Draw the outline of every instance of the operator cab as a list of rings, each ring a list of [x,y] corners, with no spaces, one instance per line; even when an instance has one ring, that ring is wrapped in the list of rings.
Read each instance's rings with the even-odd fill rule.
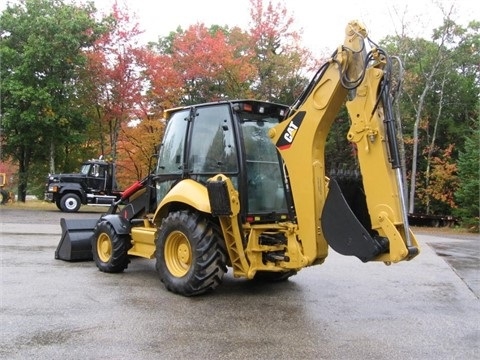
[[[275,145],[271,141],[267,131],[285,119],[289,107],[283,105],[249,100],[247,101],[226,101],[173,109],[167,112],[168,121],[163,142],[160,148],[156,173],[157,203],[159,203],[171,188],[182,179],[192,179],[205,185],[208,179],[218,174],[228,176],[239,193],[243,219],[249,222],[286,221],[289,217],[288,195],[285,184],[285,171]]]

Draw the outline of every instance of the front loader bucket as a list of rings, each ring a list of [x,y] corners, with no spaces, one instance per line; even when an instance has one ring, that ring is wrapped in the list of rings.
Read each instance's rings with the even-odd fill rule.
[[[91,244],[91,238],[94,232],[94,229],[99,219],[69,219],[61,218],[62,236],[55,252],[55,259],[70,261],[84,261],[93,260]]]

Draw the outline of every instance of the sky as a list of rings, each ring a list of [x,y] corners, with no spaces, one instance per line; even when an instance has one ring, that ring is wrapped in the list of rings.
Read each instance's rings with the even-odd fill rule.
[[[413,37],[420,36],[429,38],[433,29],[441,25],[443,17],[439,2],[448,9],[454,4],[455,12],[453,19],[464,27],[472,20],[480,20],[480,2],[476,0],[338,0],[334,1],[316,0],[272,0],[274,4],[279,1],[284,3],[289,14],[295,19],[294,28],[302,31],[302,44],[316,54],[330,53],[343,42],[345,28],[350,20],[359,20],[365,24],[372,40],[377,41],[387,35],[392,35],[399,31],[403,17],[408,25],[408,35]],[[142,37],[145,42],[157,40],[159,36],[166,36],[180,25],[184,29],[196,23],[203,23],[207,26],[214,24],[219,25],[237,26],[247,30],[250,19],[250,0],[118,0],[118,4],[125,4],[135,15],[141,29],[145,31]],[[94,0],[98,10],[110,10],[114,0]]]
[[[280,2],[285,4],[289,15],[295,19],[294,29],[302,32],[302,44],[314,54],[322,55],[332,53],[343,41],[345,28],[350,20],[359,20],[364,23],[372,40],[377,42],[387,35],[393,35],[401,29],[402,20],[408,27],[407,35],[413,37],[419,36],[430,39],[432,30],[441,25],[443,17],[441,6],[447,9],[456,8],[452,18],[456,23],[465,26],[472,20],[480,20],[480,1],[475,0],[300,0],[271,0],[274,4]],[[180,26],[184,29],[193,24],[202,23],[207,26],[218,25],[238,26],[247,31],[250,20],[250,0],[117,0],[120,5],[125,4],[144,32],[139,41],[146,43],[153,41],[157,41],[159,37],[166,36]],[[115,0],[91,0],[100,12],[109,12]],[[0,0],[0,10],[4,9],[7,2],[15,2],[19,0]],[[74,0],[80,4],[89,0]],[[263,0],[266,5],[269,0]]]

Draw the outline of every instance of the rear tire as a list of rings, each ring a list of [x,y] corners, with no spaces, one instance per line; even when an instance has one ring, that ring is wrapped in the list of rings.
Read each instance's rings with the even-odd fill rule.
[[[118,235],[112,225],[106,221],[102,221],[96,226],[92,240],[92,248],[93,258],[99,270],[108,273],[118,273],[122,272],[127,268],[130,261],[128,254],[128,251],[131,247],[130,235]]]
[[[79,196],[75,194],[71,193],[67,193],[61,198],[60,203],[61,210],[64,212],[70,212],[70,213],[78,211],[81,205],[81,202]]]
[[[222,283],[224,275],[227,271],[226,262],[226,254],[221,244],[221,238],[213,226],[200,214],[189,211],[171,212],[163,221],[157,233],[156,244],[156,268],[161,280],[169,291],[186,296],[199,295],[214,290]]]

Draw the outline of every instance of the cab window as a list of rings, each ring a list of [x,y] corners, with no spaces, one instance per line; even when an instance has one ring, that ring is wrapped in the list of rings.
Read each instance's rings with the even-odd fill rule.
[[[159,153],[156,174],[157,176],[156,185],[157,205],[161,201],[174,184],[181,178],[183,173],[184,153],[184,148],[189,114],[189,110],[180,111],[172,115],[167,125]]]
[[[196,110],[196,116],[194,120],[191,139],[191,144],[188,158],[190,174],[194,175],[199,174],[214,175],[220,173],[232,175],[238,171],[237,156],[237,152],[234,140],[233,127],[231,122],[230,107],[226,104],[222,106],[217,105],[209,107],[201,107]]]
[[[157,174],[181,174],[182,171],[184,147],[186,132],[188,122],[189,110],[181,111],[173,115],[169,121],[166,128],[163,141],[160,149],[157,170]]]

